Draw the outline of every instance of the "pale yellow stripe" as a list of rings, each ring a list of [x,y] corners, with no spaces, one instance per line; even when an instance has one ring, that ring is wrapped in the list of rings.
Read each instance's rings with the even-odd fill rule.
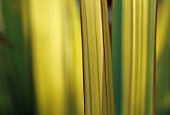
[[[122,19],[122,37],[123,35],[122,42],[122,54],[123,58],[122,67],[123,72],[122,74],[123,76],[122,81],[123,79],[122,86],[122,104],[122,115],[129,115],[130,109],[130,92],[131,74],[131,70],[132,62],[131,64],[132,52],[132,21],[132,5],[131,0],[123,0]]]
[[[147,69],[146,71],[147,67],[146,69],[147,65],[147,53],[148,47],[147,49],[148,39],[148,2],[149,1],[145,0],[143,2],[143,18],[142,16],[143,20],[143,39],[142,37],[143,41],[142,39],[143,44],[143,48],[142,57],[143,57],[142,59],[144,60],[142,64],[142,74],[141,72],[142,76],[142,79],[141,84],[142,84],[141,88],[142,86],[141,91],[141,115],[145,114],[145,103],[146,99],[145,101],[146,95],[146,73]]]
[[[131,99],[130,114],[131,115],[135,115],[134,111],[135,113],[135,91],[136,85],[135,87],[136,78],[135,73],[136,75],[136,54],[137,56],[136,51],[136,46],[137,48],[136,43],[136,12],[137,14],[136,7],[136,0],[131,1],[133,2],[133,7],[132,5],[133,9],[133,36],[132,34],[133,38],[133,44],[132,42],[133,47],[132,60],[133,58],[132,62],[133,66],[132,64],[132,80],[131,84],[132,82],[131,86],[132,84],[131,89],[131,98],[129,99]]]

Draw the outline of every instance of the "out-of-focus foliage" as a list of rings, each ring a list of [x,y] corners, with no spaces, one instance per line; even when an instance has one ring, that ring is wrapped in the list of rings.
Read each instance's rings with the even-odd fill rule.
[[[158,11],[157,34],[157,56],[157,68],[156,72],[157,82],[156,88],[157,88],[156,92],[157,102],[157,115],[169,115],[170,113],[170,1],[168,0],[161,0],[159,3]]]
[[[35,112],[35,108],[34,97],[35,99],[33,81],[32,70],[29,69],[30,65],[28,59],[27,54],[28,54],[24,40],[23,27],[22,22],[21,9],[21,4],[17,2],[13,2],[9,0],[1,0],[0,2],[1,7],[0,12],[2,13],[1,16],[1,21],[0,42],[0,114],[5,115],[17,114],[15,115],[22,114],[28,115],[36,113]]]
[[[8,0],[0,0],[0,29],[1,27],[0,36],[0,115],[32,115],[36,114],[47,115],[83,115],[83,85],[82,68],[81,39],[80,18],[78,10],[78,6],[76,0],[62,0],[64,1],[56,0],[45,1],[39,0],[18,0],[14,1]]]
[[[33,61],[35,86],[37,97],[38,106],[39,114],[46,115],[75,115],[75,114],[79,115],[83,114],[83,83],[82,79],[83,79],[82,69],[81,38],[80,19],[77,5],[75,0],[30,0],[30,14],[32,38],[33,52]]]

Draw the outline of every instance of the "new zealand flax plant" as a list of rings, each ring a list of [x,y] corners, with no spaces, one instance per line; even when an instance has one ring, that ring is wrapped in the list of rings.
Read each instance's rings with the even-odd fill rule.
[[[169,32],[170,28],[170,0],[0,0],[0,115],[170,115],[170,74],[169,70],[170,66],[170,36]]]

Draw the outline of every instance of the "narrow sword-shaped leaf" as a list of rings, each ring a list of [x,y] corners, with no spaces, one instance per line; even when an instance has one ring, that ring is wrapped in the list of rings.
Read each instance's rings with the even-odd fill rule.
[[[156,1],[154,0],[149,1],[145,0],[141,0],[137,1],[138,0],[133,0],[133,60],[132,64],[133,64],[132,73],[132,77],[131,98],[131,107],[130,114],[133,115],[139,114],[143,114],[147,115],[154,114],[154,66],[155,46],[155,42],[156,14]]]
[[[115,114],[114,108],[115,110],[114,103],[114,86],[113,88],[112,66],[111,49],[111,41],[109,28],[108,15],[108,9],[106,0],[101,0],[102,18],[102,23],[103,37],[104,58],[104,69],[103,86],[103,98],[102,105],[103,103],[102,110],[103,110],[102,114],[105,115],[113,115]]]
[[[122,111],[122,0],[113,0],[112,5],[112,60],[113,82],[114,86],[115,108],[115,114],[117,115],[121,115]]]
[[[102,113],[102,90],[103,70],[103,41],[102,28],[101,9],[101,1],[99,0],[81,0],[81,12],[82,32],[82,41],[83,49],[84,77],[84,85],[85,89],[84,93],[85,103],[85,114],[88,115],[101,115]]]

